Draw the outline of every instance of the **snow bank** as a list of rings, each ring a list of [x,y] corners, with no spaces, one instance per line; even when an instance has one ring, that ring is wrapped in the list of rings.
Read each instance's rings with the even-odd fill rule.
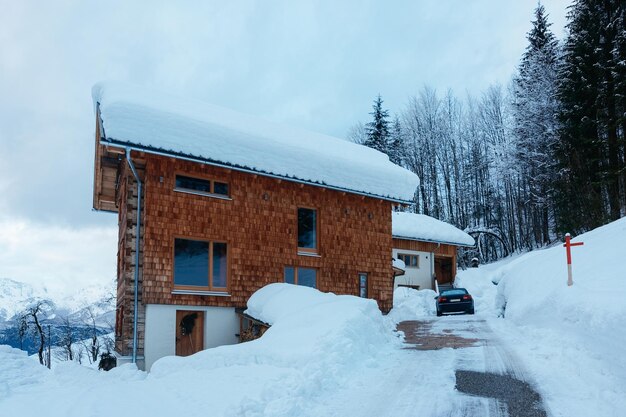
[[[396,237],[443,243],[462,246],[473,246],[475,243],[473,238],[466,233],[450,224],[431,217],[427,215],[403,212],[392,212],[392,235]]]
[[[15,390],[28,385],[40,384],[44,382],[49,373],[48,369],[40,365],[39,362],[28,356],[27,352],[16,349],[6,345],[0,345],[0,398],[7,397]]]
[[[240,384],[238,374],[245,370],[250,381],[255,381],[254,387],[248,387],[248,399],[237,404],[237,415],[273,415],[296,416],[306,414],[307,403],[317,396],[344,384],[355,369],[365,366],[375,366],[377,357],[399,342],[385,323],[375,301],[351,296],[324,293],[311,288],[279,283],[275,283],[260,289],[248,301],[247,314],[272,325],[261,338],[251,342],[232,346],[225,346],[200,352],[188,358],[170,357],[159,360],[152,367],[151,378],[170,378],[182,372],[187,380],[205,380],[217,373],[222,384]]]
[[[583,241],[585,245],[572,248],[574,286],[568,287],[565,249],[561,245],[505,259],[497,263],[459,271],[455,285],[467,288],[476,300],[476,314],[485,316],[494,330],[514,349],[528,367],[532,376],[544,390],[543,394],[553,415],[567,417],[597,415],[621,415],[626,406],[626,363],[620,356],[620,350],[626,343],[626,333],[621,331],[626,321],[626,290],[623,260],[626,249],[626,218],[617,221],[576,237],[573,242]],[[505,320],[496,320],[496,316],[503,313]]]
[[[363,370],[379,367],[382,359],[402,343],[387,324],[373,300],[322,293],[314,289],[286,284],[271,284],[255,293],[250,299],[247,312],[273,325],[263,337],[251,342],[205,350],[189,357],[168,357],[155,362],[150,374],[138,371],[131,365],[119,367],[109,372],[100,372],[71,363],[57,364],[51,372],[15,349],[0,348],[0,416],[4,416],[97,417],[149,415],[155,417],[179,415],[242,416],[275,416],[290,417],[310,415],[311,406],[330,393],[352,383]]]
[[[134,145],[164,152],[189,156],[208,161],[270,174],[403,201],[411,201],[419,180],[416,175],[390,162],[386,155],[372,149],[337,138],[278,125],[250,116],[195,100],[187,100],[125,84],[108,82],[96,84],[92,90],[94,104],[98,103],[107,140],[113,143]]]
[[[432,290],[417,290],[405,287],[399,287],[395,289],[393,297],[393,307],[387,316],[391,321],[396,324],[402,321],[428,318],[436,314],[435,303],[436,292]]]
[[[565,247],[560,246],[530,253],[511,262],[499,271],[502,276],[499,286],[500,295],[506,304],[506,318],[525,323],[550,321],[608,329],[615,329],[616,324],[626,322],[626,290],[623,260],[626,253],[626,218],[617,221],[574,238],[573,242],[583,241],[585,245],[572,248],[574,286],[570,287],[566,286],[567,276]]]
[[[231,346],[224,346],[200,352],[191,358],[169,357],[156,361],[151,370],[152,377],[160,377],[184,370],[213,369],[220,366],[262,364],[286,367],[312,366],[316,368],[322,366],[333,372],[337,366],[345,367],[357,361],[371,360],[381,348],[395,338],[385,323],[375,301],[352,296],[323,293],[315,289],[283,283],[273,283],[261,289],[250,297],[246,313],[273,326],[261,338],[247,343]]]

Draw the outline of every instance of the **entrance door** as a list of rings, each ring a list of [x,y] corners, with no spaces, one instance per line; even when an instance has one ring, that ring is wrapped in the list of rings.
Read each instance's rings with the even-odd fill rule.
[[[435,263],[435,274],[437,281],[439,285],[446,284],[451,284],[453,279],[452,272],[452,264],[453,258],[449,257],[443,257],[435,256],[434,265]]]
[[[204,332],[204,311],[196,311],[176,310],[176,356],[189,356],[199,351],[203,350]]]

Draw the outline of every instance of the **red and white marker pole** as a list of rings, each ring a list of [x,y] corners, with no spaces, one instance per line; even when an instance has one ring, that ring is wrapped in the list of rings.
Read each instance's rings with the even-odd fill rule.
[[[572,286],[573,284],[572,273],[572,269],[571,246],[581,246],[585,244],[582,242],[571,243],[571,237],[570,233],[566,233],[565,238],[565,244],[563,245],[566,249],[567,261],[568,274],[568,278],[567,285]]]

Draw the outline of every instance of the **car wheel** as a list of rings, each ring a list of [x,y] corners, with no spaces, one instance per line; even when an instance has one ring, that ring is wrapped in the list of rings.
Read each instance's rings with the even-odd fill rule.
[[[475,312],[474,308],[473,308],[469,310],[468,313],[469,314],[473,315]]]
[[[437,311],[437,315],[438,317],[442,316],[442,313],[439,311]]]

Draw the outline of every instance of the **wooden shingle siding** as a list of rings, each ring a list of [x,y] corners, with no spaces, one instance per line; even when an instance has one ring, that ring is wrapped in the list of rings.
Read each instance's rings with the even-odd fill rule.
[[[284,266],[318,268],[317,289],[343,294],[358,295],[358,272],[367,272],[369,277],[369,295],[378,301],[380,308],[385,311],[390,310],[392,300],[391,233],[391,203],[384,201],[217,167],[152,155],[146,155],[145,194],[144,262],[143,303],[149,303],[204,306],[245,307],[247,300],[254,291],[271,282],[283,282]],[[229,271],[228,278],[228,296],[189,295],[173,294],[173,245],[175,236],[228,242]],[[304,256],[297,253],[297,207],[317,207],[320,231],[319,242],[319,256]],[[231,199],[222,199],[174,191],[176,173],[212,179],[229,183]]]

